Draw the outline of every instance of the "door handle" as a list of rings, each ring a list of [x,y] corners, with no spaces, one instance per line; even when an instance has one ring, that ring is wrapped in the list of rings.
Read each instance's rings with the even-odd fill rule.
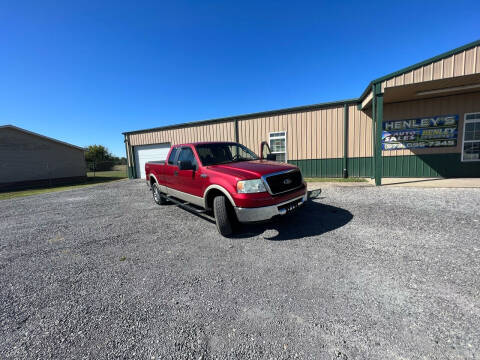
[[[178,176],[178,172],[176,169],[174,172],[174,176]]]

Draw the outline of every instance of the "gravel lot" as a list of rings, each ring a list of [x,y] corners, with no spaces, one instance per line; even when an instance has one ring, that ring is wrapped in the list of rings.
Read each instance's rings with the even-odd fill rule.
[[[220,238],[214,224],[171,205],[160,207],[154,204],[144,182],[127,180],[82,189],[0,201],[0,359],[45,358],[160,358],[197,359],[220,358],[413,359],[480,359],[480,189],[437,189],[353,187],[326,187],[321,198],[308,204],[296,214],[271,223],[247,227],[233,239]]]

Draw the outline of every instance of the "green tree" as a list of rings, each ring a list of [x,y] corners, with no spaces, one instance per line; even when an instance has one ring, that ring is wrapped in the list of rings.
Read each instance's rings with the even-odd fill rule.
[[[91,145],[86,148],[85,154],[85,158],[88,167],[90,171],[104,171],[111,170],[114,164],[114,158],[107,148],[102,145]]]
[[[88,146],[85,153],[85,157],[86,161],[93,162],[93,161],[97,162],[104,161],[113,161],[113,157],[106,147],[105,147],[101,145],[92,145]]]

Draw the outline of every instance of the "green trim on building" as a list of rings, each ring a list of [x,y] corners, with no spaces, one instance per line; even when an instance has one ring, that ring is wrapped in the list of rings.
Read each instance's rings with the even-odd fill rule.
[[[356,157],[354,158],[349,158],[348,165],[348,172],[350,177],[373,177],[373,157]]]
[[[129,166],[128,165],[127,170],[128,178],[131,179],[132,179],[136,178],[136,174],[135,167]]]
[[[325,159],[291,160],[287,162],[297,166],[301,169],[303,177],[334,177],[339,178],[343,176],[343,158],[335,158],[331,159]]]
[[[343,139],[344,147],[343,152],[343,172],[342,177],[347,178],[349,173],[348,172],[348,121],[349,119],[348,106],[346,103],[344,106],[344,130]]]
[[[136,173],[134,159],[133,155],[132,148],[130,145],[128,135],[124,133],[124,140],[126,153],[127,163],[131,164],[131,166],[127,166],[127,174],[129,179],[133,179],[136,178]]]
[[[136,164],[135,161],[134,151],[134,147],[130,145],[128,145],[128,147],[130,154],[130,161],[131,167],[130,165],[132,179],[137,178]]]
[[[374,171],[376,167],[375,166],[377,160],[375,156],[376,152],[376,110],[375,112],[376,105],[375,86],[373,83],[371,87],[372,93],[372,112],[371,116],[372,120],[372,150],[373,160],[372,158],[373,163],[373,167],[371,175],[372,178],[376,177]]]
[[[451,177],[480,177],[480,162],[461,162],[461,153],[449,153],[447,154],[409,155],[407,156],[384,156],[382,160],[383,166],[383,177],[442,177],[446,178]]]
[[[421,178],[436,177],[480,177],[480,162],[461,162],[461,154],[457,153],[449,153],[446,154],[412,155],[404,156],[382,156],[382,163],[383,172],[382,177],[417,177]],[[335,158],[331,159],[293,160],[287,161],[291,164],[298,166],[301,170],[304,177],[342,177],[343,162],[343,158]],[[348,159],[348,172],[350,177],[372,177],[374,170],[374,157],[357,157]]]
[[[382,135],[383,113],[383,94],[379,94],[377,88],[376,93],[376,105],[375,109],[376,113],[376,135],[375,139],[376,143],[375,152],[375,184],[380,187],[381,183],[382,173],[383,173],[382,168],[383,163],[381,159],[382,157]]]
[[[331,177],[338,178],[343,177],[343,158],[334,158],[330,159],[322,159],[300,160],[290,160],[288,163],[298,166],[301,170],[304,177]],[[370,177],[373,170],[373,157],[363,157],[361,158],[349,158],[348,161],[347,171],[350,177]]]

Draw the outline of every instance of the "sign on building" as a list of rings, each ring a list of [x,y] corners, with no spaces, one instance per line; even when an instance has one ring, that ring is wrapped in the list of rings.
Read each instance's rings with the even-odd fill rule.
[[[389,121],[383,123],[382,141],[382,150],[391,150],[408,149],[425,148],[448,147],[457,146],[458,124],[458,115],[444,115],[442,116],[428,117],[416,119]]]

